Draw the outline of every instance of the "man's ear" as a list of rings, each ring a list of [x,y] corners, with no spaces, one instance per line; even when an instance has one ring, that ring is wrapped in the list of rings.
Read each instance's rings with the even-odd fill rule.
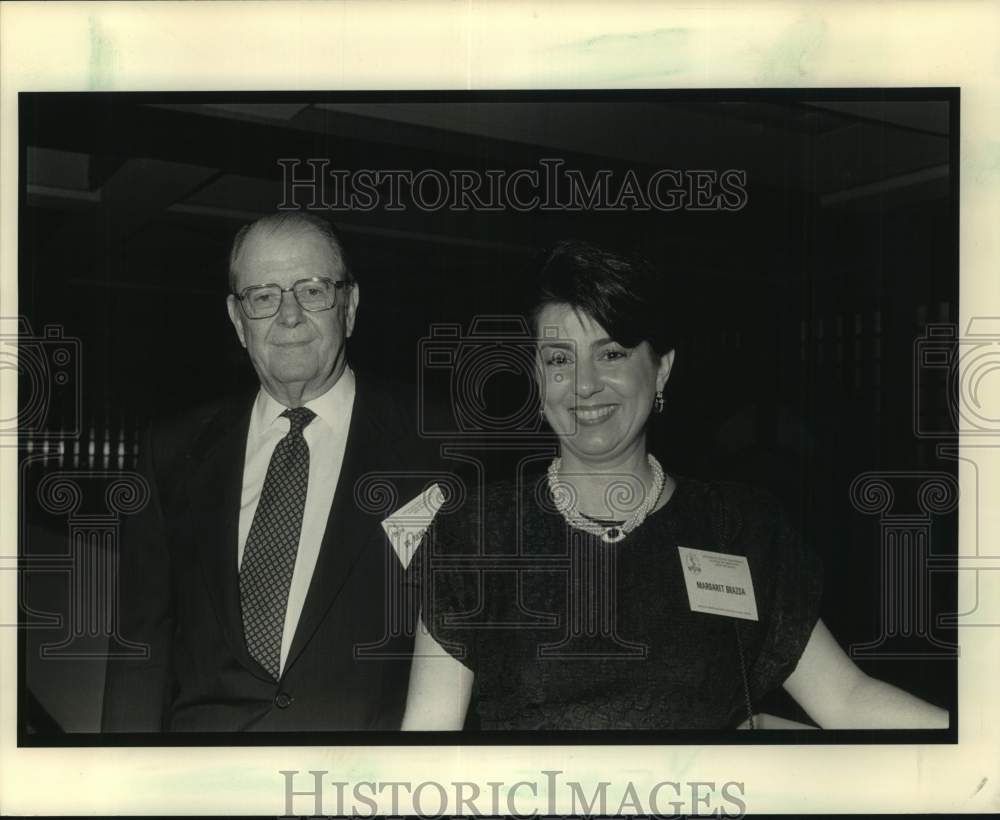
[[[656,380],[657,390],[662,391],[665,387],[670,375],[673,366],[675,354],[675,350],[671,350],[660,357]]]
[[[354,328],[359,300],[359,286],[355,282],[349,290],[349,294],[345,312],[345,337],[351,337]]]
[[[234,295],[227,296],[227,306],[229,317],[235,329],[239,340],[242,346],[246,348],[245,334],[242,322],[243,318],[242,312]]]

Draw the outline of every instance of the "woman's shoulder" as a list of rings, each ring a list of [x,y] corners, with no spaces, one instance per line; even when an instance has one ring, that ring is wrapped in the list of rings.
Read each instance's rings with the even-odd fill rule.
[[[537,504],[543,503],[546,487],[545,476],[531,473],[514,479],[506,478],[483,482],[469,479],[463,482],[461,490],[454,506],[464,509],[477,506],[483,506],[493,509],[506,509],[509,505],[522,504],[528,501],[533,501]]]
[[[504,531],[516,527],[529,525],[538,510],[544,507],[544,478],[532,475],[513,480],[505,479],[479,484],[470,481],[463,484],[458,492],[442,507],[438,518],[446,527],[466,530],[470,528],[488,532]]]
[[[773,492],[762,486],[739,482],[720,480],[711,480],[682,476],[675,476],[678,491],[689,501],[720,512],[745,510],[771,512],[780,511],[782,504]]]
[[[766,488],[739,482],[709,480],[687,477],[675,477],[677,483],[675,503],[677,516],[692,522],[701,522],[718,535],[723,543],[749,533],[774,532],[776,528],[783,529],[787,526],[787,515],[779,498]]]

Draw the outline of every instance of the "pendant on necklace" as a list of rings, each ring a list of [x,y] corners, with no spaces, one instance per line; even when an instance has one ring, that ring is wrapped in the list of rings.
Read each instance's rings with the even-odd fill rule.
[[[628,521],[607,527],[577,511],[571,498],[560,489],[559,474],[561,460],[558,456],[552,460],[547,470],[547,482],[553,503],[568,525],[600,537],[605,543],[612,544],[622,541],[630,532],[640,526],[655,506],[663,490],[664,484],[664,474],[661,466],[652,454],[647,454],[647,459],[653,474],[653,485],[650,492],[645,495],[642,505]]]

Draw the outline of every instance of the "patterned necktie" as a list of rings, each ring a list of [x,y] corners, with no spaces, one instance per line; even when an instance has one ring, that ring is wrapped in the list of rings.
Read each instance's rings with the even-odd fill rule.
[[[279,676],[281,644],[289,589],[295,564],[308,484],[309,450],[302,431],[316,416],[309,408],[299,407],[281,413],[290,420],[290,431],[277,445],[270,460],[259,501],[247,539],[239,575],[241,604],[245,640],[250,654],[277,680]]]

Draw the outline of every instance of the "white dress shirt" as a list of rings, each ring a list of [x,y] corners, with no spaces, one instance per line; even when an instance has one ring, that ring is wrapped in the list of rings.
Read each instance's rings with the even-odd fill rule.
[[[297,554],[288,597],[280,653],[280,669],[283,674],[288,653],[310,584],[323,539],[342,465],[356,388],[355,375],[348,367],[335,384],[324,394],[304,404],[317,415],[303,431],[310,452],[308,486]],[[252,410],[246,448],[238,532],[238,568],[242,563],[245,546],[262,490],[271,456],[278,443],[290,430],[290,421],[280,415],[287,409],[262,388],[259,392]]]

